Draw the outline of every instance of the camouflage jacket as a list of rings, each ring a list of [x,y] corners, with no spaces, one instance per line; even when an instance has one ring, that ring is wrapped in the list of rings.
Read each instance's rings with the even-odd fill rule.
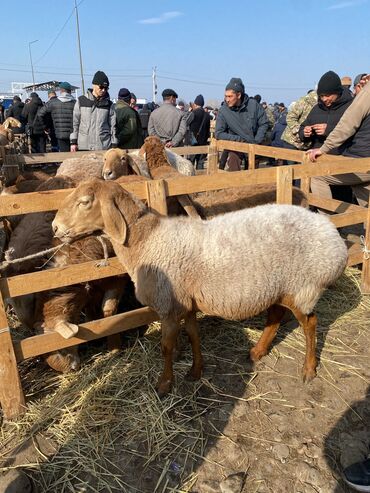
[[[267,117],[269,121],[269,125],[268,130],[270,130],[274,127],[275,121],[274,115],[272,110],[270,106],[268,106],[265,108],[265,112]]]
[[[299,137],[299,130],[301,125],[307,117],[311,110],[317,103],[317,93],[313,91],[298,100],[288,112],[286,120],[287,124],[286,128],[282,135],[282,140],[292,145],[300,150],[306,150],[309,146],[309,144],[304,144]]]

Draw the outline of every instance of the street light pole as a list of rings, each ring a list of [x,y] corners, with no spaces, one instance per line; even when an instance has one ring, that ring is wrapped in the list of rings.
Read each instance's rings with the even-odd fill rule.
[[[80,38],[79,21],[77,3],[77,1],[75,0],[75,8],[76,18],[77,30],[78,46],[79,52],[80,68],[81,76],[82,94],[86,93],[85,92],[85,88],[84,81],[83,72],[82,55]]]
[[[35,84],[34,71],[32,57],[31,48],[31,44],[38,42],[38,40],[34,40],[34,41],[29,42],[29,51],[30,61],[32,74],[33,88],[33,92],[35,89]]]

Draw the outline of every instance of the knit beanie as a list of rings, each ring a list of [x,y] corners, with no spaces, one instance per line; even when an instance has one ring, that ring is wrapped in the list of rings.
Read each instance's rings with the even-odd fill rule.
[[[108,87],[109,87],[109,80],[106,74],[102,71],[97,71],[94,76],[92,82],[92,84],[98,85],[102,85]]]
[[[243,94],[245,93],[245,88],[243,83],[241,79],[239,78],[231,78],[229,82],[226,86],[225,90],[232,90],[236,92],[239,92]]]
[[[131,99],[131,95],[130,91],[126,88],[121,88],[119,91],[118,95],[118,99],[121,100],[125,101],[125,102],[129,103]]]
[[[319,95],[332,94],[342,94],[343,90],[340,77],[333,71],[329,71],[323,75],[320,79],[318,83],[317,94]]]
[[[195,98],[194,103],[194,104],[198,106],[203,107],[205,103],[204,101],[204,97],[201,95],[199,95]]]

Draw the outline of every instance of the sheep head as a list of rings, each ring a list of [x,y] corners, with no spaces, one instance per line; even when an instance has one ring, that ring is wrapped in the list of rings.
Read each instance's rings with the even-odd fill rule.
[[[52,225],[55,236],[65,243],[69,243],[74,239],[98,231],[104,231],[112,240],[125,245],[127,234],[127,226],[146,211],[144,204],[127,192],[117,183],[109,181],[104,181],[93,179],[82,183],[66,198],[56,215]]]
[[[104,162],[102,172],[102,176],[104,180],[114,180],[119,177],[129,174],[129,164],[128,155],[127,151],[117,148],[107,150],[104,156]]]
[[[166,153],[164,145],[158,137],[154,136],[149,136],[145,139],[144,143],[139,152],[140,157],[144,157],[144,156],[150,170],[158,167],[167,166],[171,166]]]

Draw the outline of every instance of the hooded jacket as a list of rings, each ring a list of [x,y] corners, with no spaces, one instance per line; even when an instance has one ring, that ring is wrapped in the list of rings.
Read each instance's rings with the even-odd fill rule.
[[[32,135],[44,135],[44,127],[41,121],[38,117],[38,111],[43,107],[43,103],[39,96],[33,96],[30,101],[30,102],[25,105],[22,111],[22,116],[27,124],[30,130]]]
[[[73,130],[73,112],[76,101],[72,95],[68,93],[61,93],[60,97],[53,98],[47,102],[43,108],[41,108],[38,115],[42,122],[45,128],[48,128],[48,116],[51,116],[55,132],[57,139],[69,139],[70,135]]]
[[[347,108],[349,107],[353,100],[352,96],[344,90],[340,97],[329,107],[325,106],[323,102],[319,99],[318,103],[312,108],[305,121],[300,125],[299,135],[300,139],[307,144],[311,144],[311,148],[320,148],[323,144],[330,133],[336,126]],[[314,131],[309,138],[304,136],[304,127],[322,123],[326,123],[327,127],[324,135],[317,135]],[[342,150],[338,149],[332,154],[338,154]]]
[[[245,95],[241,105],[237,107],[230,108],[224,103],[220,108],[216,122],[215,137],[219,140],[227,140],[241,142],[260,144],[263,140],[269,126],[269,121],[263,108],[256,100]]]
[[[80,150],[104,150],[117,145],[116,132],[116,116],[113,105],[107,92],[104,98],[98,99],[92,94],[92,90],[88,89],[86,95],[80,96],[75,104],[73,112],[73,131],[70,136],[71,144],[77,144]]]

